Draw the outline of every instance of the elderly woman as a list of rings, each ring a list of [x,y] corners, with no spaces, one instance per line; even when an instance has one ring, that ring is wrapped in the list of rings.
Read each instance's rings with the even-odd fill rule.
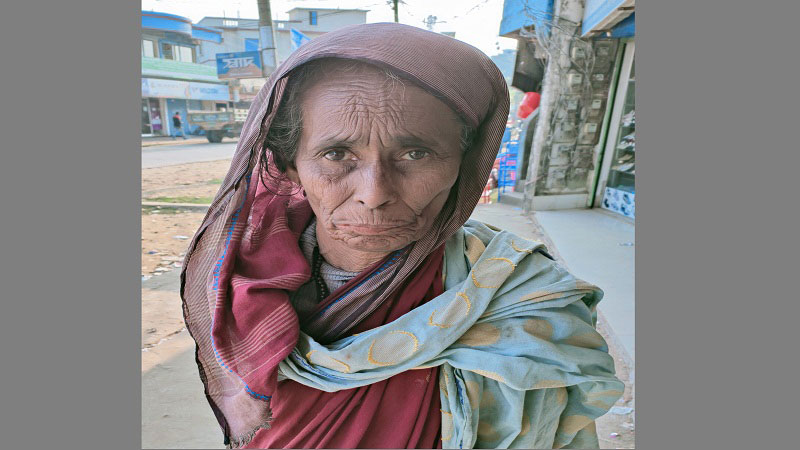
[[[449,37],[398,24],[368,24],[331,32],[299,48],[270,78],[251,108],[231,168],[189,250],[181,284],[186,324],[197,344],[197,361],[207,398],[231,447],[274,448],[510,448],[597,447],[594,419],[605,413],[623,392],[605,343],[594,329],[594,309],[602,294],[597,288],[573,277],[550,258],[541,245],[468,219],[491,171],[508,115],[508,92],[501,73],[482,52]]]

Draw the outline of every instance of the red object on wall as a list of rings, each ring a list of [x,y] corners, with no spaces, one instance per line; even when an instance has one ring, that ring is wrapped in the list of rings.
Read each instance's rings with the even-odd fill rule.
[[[523,119],[527,118],[531,113],[537,109],[540,103],[541,95],[536,92],[528,92],[524,94],[524,97],[518,108],[517,116]]]

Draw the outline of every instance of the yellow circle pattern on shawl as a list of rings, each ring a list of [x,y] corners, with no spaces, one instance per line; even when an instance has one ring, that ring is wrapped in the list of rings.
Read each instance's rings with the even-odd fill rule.
[[[471,274],[474,285],[479,288],[499,288],[506,279],[514,270],[516,266],[509,258],[494,257],[483,260],[474,267]]]
[[[556,390],[556,400],[558,405],[564,405],[567,403],[568,397],[568,393],[565,387],[558,387],[560,388],[555,388]]]
[[[559,425],[560,430],[564,433],[570,435],[576,433],[591,423],[592,419],[586,416],[582,415],[572,415],[566,417],[562,419]]]
[[[471,407],[473,410],[477,409],[480,405],[480,400],[478,396],[481,389],[477,382],[468,379],[465,383],[467,397]]]
[[[313,364],[344,373],[350,373],[350,366],[343,362],[322,353],[317,352],[315,349],[306,354],[306,359]]]
[[[485,421],[479,422],[477,431],[480,439],[486,441],[494,441],[498,439],[499,435],[497,431],[490,423]]]
[[[541,380],[534,385],[532,389],[554,388],[563,387],[567,384],[561,380]]]
[[[434,310],[429,318],[428,325],[443,328],[448,328],[452,326],[460,320],[466,318],[471,308],[471,302],[465,293],[459,292],[447,307],[440,313],[436,310]]]
[[[511,247],[516,251],[522,253],[532,254],[534,250],[530,249],[520,248],[516,246],[514,240],[511,240]],[[527,244],[527,241],[523,241],[526,242]]]
[[[505,380],[503,376],[497,373],[489,371],[477,369],[475,369],[471,371],[473,372],[484,377],[492,379],[501,383],[505,383]]]
[[[606,345],[605,341],[599,333],[595,331],[591,331],[583,333],[575,334],[570,336],[563,341],[564,343],[578,347],[587,348],[601,348]]]
[[[527,412],[525,412],[522,416],[522,420],[521,429],[519,435],[522,436],[526,435],[529,432],[531,428],[531,422],[530,417],[529,417]]]
[[[412,333],[405,331],[392,331],[387,334],[377,337],[370,346],[367,357],[368,361],[374,365],[383,366],[390,366],[406,360],[418,350],[419,344],[417,337]]]
[[[553,327],[550,322],[544,319],[533,318],[525,321],[523,325],[523,330],[527,333],[538,338],[549,341],[552,337],[553,331]]]
[[[455,343],[472,347],[479,346],[487,346],[496,343],[499,339],[501,334],[499,329],[495,326],[488,323],[476,323]]]
[[[475,236],[470,234],[466,234],[465,238],[465,242],[466,246],[465,255],[472,266],[474,265],[480,257],[484,251],[486,247],[480,239]]]
[[[441,427],[442,425],[441,434],[442,434],[441,439],[442,441],[446,441],[452,438],[454,433],[454,429],[452,415],[451,413],[440,409],[442,416],[442,420]]]

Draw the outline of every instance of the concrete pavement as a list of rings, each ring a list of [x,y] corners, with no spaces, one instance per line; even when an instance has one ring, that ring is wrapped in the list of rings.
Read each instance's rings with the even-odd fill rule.
[[[179,269],[174,269],[161,275],[155,276],[142,283],[143,320],[142,327],[143,344],[142,355],[142,448],[225,448],[220,428],[205,398],[203,388],[194,359],[195,345],[183,323],[179,290]]]
[[[176,145],[164,145],[145,147],[142,148],[142,169],[149,168],[197,162],[219,160],[232,158],[236,148],[237,141],[224,142],[220,143],[210,143],[201,141],[196,143],[180,143]]]
[[[572,273],[584,280],[597,285],[606,292],[598,308],[609,324],[611,336],[624,351],[623,355],[629,367],[633,370],[635,359],[635,228],[633,223],[612,213],[599,209],[578,209],[574,210],[539,211],[534,214],[536,220],[552,240]]]

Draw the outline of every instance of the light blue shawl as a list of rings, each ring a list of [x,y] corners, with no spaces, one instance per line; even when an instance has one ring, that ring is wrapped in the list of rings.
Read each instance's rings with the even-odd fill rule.
[[[608,411],[623,392],[624,384],[615,377],[614,364],[603,337],[595,330],[595,308],[603,294],[597,287],[577,279],[539,251],[544,246],[470,220],[446,243],[444,269],[446,292],[386,325],[323,346],[302,333],[294,351],[280,365],[280,376],[328,392],[364,386],[416,368],[439,366],[442,413],[442,448],[598,448],[594,420]]]

